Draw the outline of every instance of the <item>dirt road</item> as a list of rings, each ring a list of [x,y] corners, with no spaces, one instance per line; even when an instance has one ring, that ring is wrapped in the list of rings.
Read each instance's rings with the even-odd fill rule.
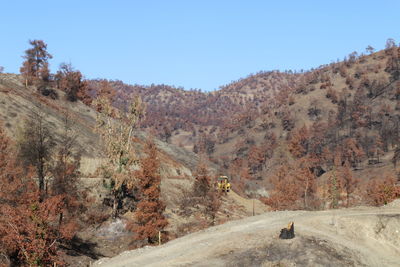
[[[382,208],[361,207],[357,208],[323,211],[295,211],[269,212],[261,215],[227,223],[185,236],[158,247],[147,247],[131,251],[127,251],[116,257],[109,259],[102,259],[96,262],[94,266],[400,266],[400,200]],[[285,227],[290,220],[295,223],[295,238],[290,240],[280,240],[278,236],[281,228]]]

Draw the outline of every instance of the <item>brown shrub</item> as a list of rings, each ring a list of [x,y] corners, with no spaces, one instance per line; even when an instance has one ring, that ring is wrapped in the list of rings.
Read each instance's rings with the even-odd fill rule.
[[[393,175],[385,175],[385,178],[377,178],[373,179],[367,184],[365,192],[366,192],[365,197],[366,201],[370,204],[377,206],[385,205],[394,200],[395,199],[400,197],[400,187],[396,185],[396,180]]]

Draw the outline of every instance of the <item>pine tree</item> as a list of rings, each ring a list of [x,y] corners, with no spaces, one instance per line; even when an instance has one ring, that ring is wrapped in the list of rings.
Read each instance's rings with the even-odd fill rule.
[[[212,182],[206,165],[204,162],[200,162],[194,174],[195,180],[193,186],[193,191],[194,195],[200,202],[200,204],[204,205],[204,215],[210,219],[211,225],[215,225],[216,220],[216,216],[221,204],[220,195],[217,191]]]
[[[26,85],[31,85],[35,81],[39,81],[48,82],[50,74],[49,69],[48,60],[52,58],[52,55],[47,52],[47,45],[44,41],[40,40],[33,40],[28,42],[31,46],[32,44],[32,48],[26,50],[25,52],[23,65],[20,69],[21,74],[23,75],[26,81]]]
[[[129,229],[136,233],[135,238],[137,240],[146,240],[150,244],[156,243],[158,234],[160,232],[167,226],[168,222],[163,213],[166,207],[161,198],[161,177],[159,173],[159,160],[157,154],[158,154],[156,146],[152,141],[147,141],[144,152],[148,155],[143,159],[141,161],[141,169],[133,173],[138,180],[139,203],[135,212],[135,222],[128,225],[128,229]]]

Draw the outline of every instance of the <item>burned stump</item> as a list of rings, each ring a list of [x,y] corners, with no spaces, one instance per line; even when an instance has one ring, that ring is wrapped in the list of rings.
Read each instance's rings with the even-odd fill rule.
[[[290,222],[288,226],[288,227],[281,229],[281,231],[279,237],[281,239],[291,239],[295,237],[294,230],[294,222]]]

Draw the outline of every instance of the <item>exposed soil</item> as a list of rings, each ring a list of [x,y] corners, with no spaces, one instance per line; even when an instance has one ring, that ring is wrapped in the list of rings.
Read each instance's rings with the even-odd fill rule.
[[[127,251],[114,258],[102,259],[95,262],[95,266],[399,266],[400,258],[400,200],[382,208],[361,207],[346,209],[323,211],[294,211],[270,212],[240,220],[230,222],[182,237],[158,247],[146,247],[131,251]],[[288,240],[282,240],[278,238],[280,229],[286,226],[289,221],[294,221],[296,238]]]

